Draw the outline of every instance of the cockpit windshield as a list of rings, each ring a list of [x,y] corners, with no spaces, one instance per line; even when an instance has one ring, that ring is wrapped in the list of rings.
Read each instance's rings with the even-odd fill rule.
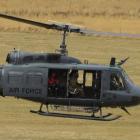
[[[125,83],[122,76],[121,77],[120,73],[116,72],[112,73],[111,72],[110,79],[110,89],[113,90],[125,90]]]
[[[133,85],[133,82],[126,72],[126,71],[122,69],[122,75],[126,81],[132,83]]]

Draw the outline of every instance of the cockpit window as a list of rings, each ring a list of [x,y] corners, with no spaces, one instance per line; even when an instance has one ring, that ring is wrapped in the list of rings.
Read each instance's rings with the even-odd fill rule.
[[[125,86],[124,81],[122,77],[119,73],[112,73],[110,77],[110,90],[125,90]]]
[[[131,82],[133,85],[133,82],[126,72],[125,71],[124,69],[122,72],[123,77],[124,75],[125,80]]]

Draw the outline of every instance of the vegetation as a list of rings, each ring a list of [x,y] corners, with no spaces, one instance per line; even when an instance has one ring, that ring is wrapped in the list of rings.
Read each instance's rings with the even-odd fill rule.
[[[140,2],[139,0],[133,0],[133,2],[130,0],[97,0],[99,1],[93,0],[86,0],[88,1],[82,0],[68,0],[70,1],[64,0],[59,0],[59,2],[56,0],[50,1],[52,0],[30,0],[26,1],[18,0],[4,0],[6,1],[1,1],[1,3],[0,8],[7,13],[15,14],[21,16],[32,16],[36,17],[43,16],[61,16],[65,17],[70,16],[89,16],[93,17],[100,16],[121,17],[129,18],[132,17],[139,18],[140,16],[140,10],[139,6]]]
[[[140,1],[138,0],[132,0],[134,1],[128,0],[82,0],[59,0],[59,2],[56,0],[30,0],[26,1],[18,0],[3,0],[5,1],[0,1],[0,12],[3,12],[12,15],[34,19],[40,21],[46,21],[51,20],[63,22],[68,22],[95,29],[96,30],[104,31],[123,32],[136,33],[140,33],[140,7],[139,9]],[[41,30],[38,28],[34,28],[30,26],[18,24],[19,23],[7,22],[6,20],[2,20],[0,19],[1,24],[0,26],[0,30],[5,30],[36,31]]]
[[[83,120],[62,118],[52,117],[45,117],[34,114],[29,113],[29,109],[38,109],[39,104],[7,97],[5,98],[0,97],[0,112],[1,110],[0,119],[0,139],[9,140],[16,140],[14,139],[23,140],[62,140],[60,139],[67,140],[107,140],[133,140],[131,139],[139,140],[140,134],[139,132],[140,128],[140,106],[135,107],[127,109],[132,113],[132,117],[128,115],[119,109],[104,109],[105,113],[109,112],[113,112],[115,114],[120,114],[123,116],[120,119],[112,122],[103,122]],[[140,45],[140,40],[134,39],[109,38],[78,36],[73,34],[68,37],[68,41],[69,55],[79,57],[82,61],[88,58],[90,63],[103,63],[108,64],[112,56],[118,57],[118,61],[123,58],[130,56],[130,60],[123,66],[126,70],[129,75],[135,83],[140,85],[140,68],[139,70],[140,62],[140,56],[139,54],[140,50],[139,43]],[[4,63],[6,54],[15,47],[25,51],[32,51],[36,52],[41,51],[51,52],[58,48],[60,43],[60,34],[56,33],[49,33],[51,34],[43,33],[30,33],[22,32],[24,33],[14,32],[0,32],[0,36],[1,48],[0,57],[1,63]]]
[[[34,114],[29,113],[30,108],[31,109],[37,109],[39,105],[34,103],[28,102],[23,100],[19,100],[11,98],[4,98],[6,99],[1,99],[0,106],[1,113],[0,118],[0,139],[9,140],[16,140],[14,139],[21,140],[63,140],[99,140],[133,140],[131,139],[139,140],[140,135],[139,131],[140,127],[140,119],[139,121],[140,111],[139,113],[140,108],[139,106],[134,108],[130,108],[129,111],[134,114],[131,116],[129,116],[118,109],[108,109],[104,110],[105,112],[110,111],[111,111],[116,114],[120,114],[124,116],[123,117],[116,121],[110,122],[103,122],[86,120],[74,119],[63,118],[51,117],[47,117],[41,116]]]
[[[115,114],[121,114],[123,117],[118,120],[111,122],[103,122],[83,120],[51,117],[45,117],[29,113],[29,109],[38,109],[39,104],[7,97],[5,98],[0,97],[0,139],[9,140],[61,140],[114,140],[133,140],[131,139],[139,140],[140,136],[139,129],[140,131],[140,106],[127,109],[131,112],[132,116],[129,116],[119,109],[104,109],[104,112],[111,112]],[[46,21],[49,19],[62,22],[69,22],[80,25],[86,26],[90,28],[95,28],[96,30],[120,32],[140,33],[140,7],[139,9],[140,1],[138,0],[85,0],[58,0],[34,0],[30,0],[26,1],[20,0],[0,0],[0,11],[9,14],[37,20],[38,21]],[[80,58],[83,61],[88,58],[89,63],[94,63],[109,64],[110,58],[113,56],[117,57],[117,61],[123,58],[130,57],[130,59],[123,66],[131,78],[136,84],[140,85],[140,46],[139,48],[140,39],[116,38],[83,36],[72,34],[68,36],[67,44],[69,51],[69,55]],[[8,21],[4,19],[0,19],[0,45],[1,49],[0,54],[0,64],[5,64],[5,59],[8,52],[14,48],[26,51],[43,52],[52,52],[59,47],[61,38],[60,33],[56,32],[56,33],[41,29]]]

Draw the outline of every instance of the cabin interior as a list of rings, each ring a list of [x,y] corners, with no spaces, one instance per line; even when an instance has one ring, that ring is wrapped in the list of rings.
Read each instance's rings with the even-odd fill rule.
[[[88,70],[84,70],[66,69],[49,69],[48,78],[48,97],[65,98],[85,98],[94,99],[98,99],[100,98],[101,86],[101,71],[93,70],[92,71]]]

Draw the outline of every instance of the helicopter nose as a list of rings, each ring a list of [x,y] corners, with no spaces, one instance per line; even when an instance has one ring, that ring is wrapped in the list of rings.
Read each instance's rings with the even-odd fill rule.
[[[0,66],[0,96],[3,96],[2,83],[2,66]]]
[[[132,99],[133,104],[136,105],[140,104],[140,97],[138,96],[133,96]]]
[[[134,86],[136,87],[132,90],[134,91],[132,94],[132,102],[136,105],[140,104],[140,87]]]

